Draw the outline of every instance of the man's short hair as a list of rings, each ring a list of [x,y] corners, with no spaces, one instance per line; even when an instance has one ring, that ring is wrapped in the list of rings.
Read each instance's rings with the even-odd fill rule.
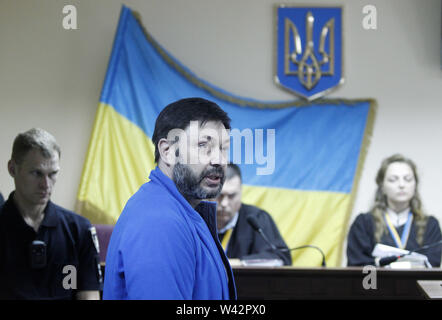
[[[23,133],[20,133],[15,139],[13,145],[11,159],[20,165],[27,153],[33,149],[36,149],[40,151],[44,157],[49,158],[56,152],[60,158],[61,154],[60,148],[57,143],[55,139],[51,134],[44,130],[39,128],[33,128]]]
[[[154,132],[152,138],[152,140],[155,146],[155,162],[158,163],[159,157],[158,143],[163,138],[167,138],[169,132],[174,129],[180,129],[184,130],[189,126],[191,121],[198,121],[200,126],[209,121],[221,121],[226,129],[226,130],[230,130],[230,119],[227,114],[215,103],[202,98],[185,98],[172,103],[168,105],[161,111],[156,120]]]
[[[227,166],[226,173],[226,180],[228,180],[233,178],[236,176],[238,176],[239,177],[241,182],[242,182],[242,178],[241,171],[238,165],[231,163],[230,162]]]

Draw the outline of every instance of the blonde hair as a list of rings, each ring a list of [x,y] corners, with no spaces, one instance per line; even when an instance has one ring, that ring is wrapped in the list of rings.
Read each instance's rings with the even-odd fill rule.
[[[422,209],[422,204],[418,190],[418,186],[419,180],[415,163],[411,159],[407,158],[400,154],[395,154],[385,159],[384,159],[379,170],[378,170],[376,178],[377,188],[375,196],[375,202],[371,210],[371,214],[373,215],[375,224],[375,230],[374,235],[376,242],[380,242],[381,238],[387,231],[387,227],[383,217],[388,207],[387,198],[382,189],[383,181],[384,183],[385,174],[390,164],[396,162],[405,163],[409,165],[413,172],[416,183],[416,186],[414,195],[410,201],[410,209],[413,215],[414,222],[416,226],[417,235],[416,236],[418,244],[422,245],[428,218],[424,213]]]
[[[55,139],[51,134],[44,130],[39,128],[33,128],[23,133],[20,133],[15,139],[13,145],[11,159],[16,163],[20,165],[27,153],[33,149],[36,149],[40,151],[44,157],[50,157],[56,152],[60,158],[61,154],[60,148],[57,143]]]

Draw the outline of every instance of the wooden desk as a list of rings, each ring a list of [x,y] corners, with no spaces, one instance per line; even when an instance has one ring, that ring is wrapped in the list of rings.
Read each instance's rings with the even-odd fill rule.
[[[236,267],[233,268],[239,299],[425,299],[424,293],[418,288],[417,280],[442,280],[442,269],[395,270],[380,268],[376,269],[376,289],[364,289],[363,280],[368,274],[363,272],[363,268],[356,267],[346,268],[306,268],[286,267],[270,268],[248,267]]]
[[[308,268],[286,267],[265,268],[259,267],[234,267],[233,270],[239,299],[248,299],[257,300],[266,299],[270,300],[279,299],[365,299],[423,299],[428,298],[423,288],[428,288],[428,285],[424,287],[425,281],[433,280],[442,280],[442,269],[396,270],[380,268],[376,269],[376,281],[377,289],[363,289],[363,280],[368,274],[363,272],[363,268]],[[105,263],[101,264],[103,275],[105,271]],[[424,286],[419,288],[418,281]]]
[[[419,288],[424,294],[427,299],[434,300],[442,300],[442,281],[434,280],[418,280],[417,283]]]

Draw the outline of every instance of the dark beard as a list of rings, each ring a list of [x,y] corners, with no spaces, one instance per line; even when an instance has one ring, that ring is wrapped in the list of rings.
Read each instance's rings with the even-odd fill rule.
[[[225,179],[224,171],[222,167],[216,167],[203,171],[199,177],[195,176],[189,167],[178,162],[173,169],[173,174],[172,178],[178,190],[183,196],[187,201],[195,200],[212,199],[217,197],[221,191],[222,187],[224,183]],[[218,189],[213,191],[208,191],[203,188],[200,184],[204,178],[211,174],[220,174],[220,183]]]

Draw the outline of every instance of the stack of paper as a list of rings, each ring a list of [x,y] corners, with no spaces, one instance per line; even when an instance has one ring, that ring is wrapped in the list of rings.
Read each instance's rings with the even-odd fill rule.
[[[401,249],[394,247],[382,244],[377,244],[372,252],[372,256],[376,258],[382,258],[392,256],[397,256],[405,254],[405,256],[392,263],[388,267],[395,269],[399,269],[422,268],[430,268],[432,267],[425,255],[414,252],[410,253],[410,251]]]
[[[283,265],[283,261],[279,259],[249,259],[245,260],[241,260],[242,265],[245,266],[253,266],[270,267],[281,266]]]

